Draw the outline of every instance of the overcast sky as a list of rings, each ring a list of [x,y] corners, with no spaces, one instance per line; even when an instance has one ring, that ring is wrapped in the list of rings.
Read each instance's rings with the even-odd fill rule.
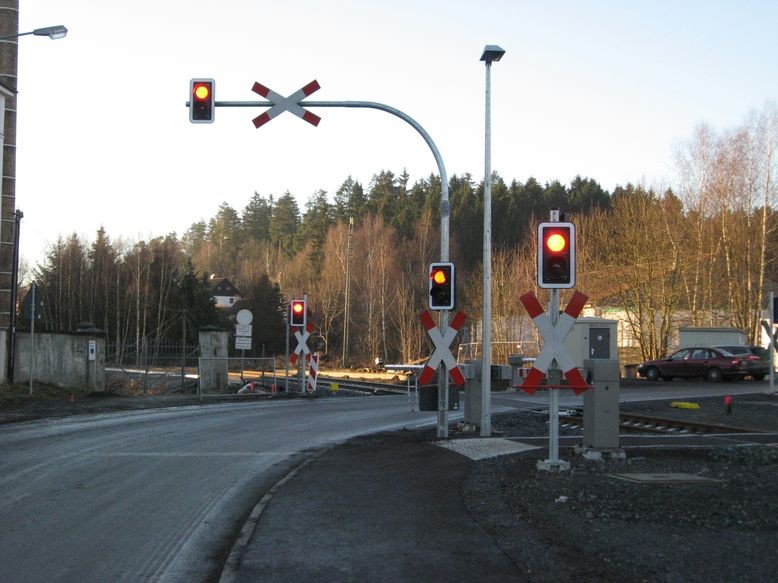
[[[576,174],[597,179],[606,190],[627,182],[666,186],[674,182],[673,150],[703,121],[720,130],[734,127],[778,95],[778,1],[706,1],[341,0],[20,0],[20,31],[62,23],[71,31],[63,41],[31,36],[19,38],[17,207],[23,211],[21,254],[35,264],[58,235],[77,233],[91,242],[101,224],[113,239],[142,240],[176,231],[180,237],[193,222],[212,217],[224,200],[240,212],[255,191],[267,196],[293,192],[302,208],[313,192],[324,188],[331,196],[350,174],[367,188],[372,175],[383,169],[409,173],[412,182],[438,173],[434,158],[421,137],[405,122],[382,111],[320,108],[312,111],[323,118],[317,128],[287,112],[257,130],[250,120],[265,109],[218,108],[214,125],[191,125],[185,105],[191,77],[214,77],[217,101],[248,101],[261,99],[250,90],[255,80],[286,96],[316,78],[322,88],[308,99],[378,101],[404,111],[424,127],[438,147],[449,175],[469,173],[479,182],[484,176],[484,66],[479,59],[485,44],[499,44],[507,53],[492,69],[492,167],[505,179],[569,182]]]

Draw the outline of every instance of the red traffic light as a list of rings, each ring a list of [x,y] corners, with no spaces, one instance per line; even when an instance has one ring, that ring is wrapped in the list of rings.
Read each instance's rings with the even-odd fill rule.
[[[435,284],[441,285],[447,283],[448,277],[445,271],[441,269],[433,270],[431,278]]]
[[[454,264],[450,262],[442,262],[440,263],[431,263],[429,269],[429,308],[433,310],[450,310],[454,308],[455,302],[455,288],[454,284],[455,274]]]
[[[293,326],[304,327],[306,324],[306,304],[305,300],[292,300],[290,304],[290,324]]]
[[[203,100],[208,99],[211,93],[211,89],[209,84],[199,83],[195,84],[193,92],[194,97],[199,100]]]
[[[567,246],[567,238],[562,233],[556,232],[552,232],[545,238],[545,244],[548,250],[555,253],[562,252]]]
[[[189,102],[190,122],[195,123],[212,123],[214,120],[215,107],[214,94],[215,83],[213,79],[190,79],[190,100]]]
[[[575,286],[576,273],[575,252],[575,226],[569,222],[545,222],[538,225],[537,274],[538,287],[549,289],[569,289]]]

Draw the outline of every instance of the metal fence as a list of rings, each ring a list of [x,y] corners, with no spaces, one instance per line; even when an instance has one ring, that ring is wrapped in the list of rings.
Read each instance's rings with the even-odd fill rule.
[[[274,358],[233,357],[229,358],[210,359],[210,369],[214,368],[214,360],[223,361],[216,367],[224,377],[215,391],[212,387],[201,387],[201,372],[200,367],[205,359],[200,358],[199,346],[185,346],[180,343],[157,343],[148,340],[139,346],[110,344],[106,346],[105,369],[107,390],[116,394],[133,395],[200,394],[235,393],[253,381],[252,391],[275,390],[283,383],[277,376],[276,362]]]
[[[179,343],[158,343],[146,340],[139,345],[127,345],[107,344],[105,359],[107,390],[119,394],[135,395],[140,394],[149,394],[194,393],[197,389],[199,348],[195,346],[185,346]]]

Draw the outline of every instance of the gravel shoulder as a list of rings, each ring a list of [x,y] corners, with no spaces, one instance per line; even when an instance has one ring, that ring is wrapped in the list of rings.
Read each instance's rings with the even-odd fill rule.
[[[568,472],[537,471],[536,462],[547,454],[540,450],[475,462],[462,487],[462,495],[475,521],[533,582],[587,581],[740,582],[774,581],[778,563],[778,446],[674,447],[626,448],[626,459],[592,461],[563,448],[559,455],[572,465]],[[622,410],[641,414],[778,431],[778,396],[750,395],[736,398],[728,415],[720,397],[693,400],[700,409],[677,409],[666,400],[623,405]],[[496,416],[493,427],[505,437],[547,435],[545,419],[536,414],[521,412]],[[685,474],[708,480],[703,482],[644,483],[632,482],[613,476],[621,474]]]

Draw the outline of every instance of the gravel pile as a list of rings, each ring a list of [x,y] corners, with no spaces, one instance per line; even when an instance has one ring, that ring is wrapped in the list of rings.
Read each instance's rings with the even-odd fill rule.
[[[548,453],[538,450],[476,462],[461,491],[466,505],[475,520],[533,582],[591,581],[744,582],[776,581],[778,575],[778,448],[769,446],[671,447],[627,450],[625,460],[592,461],[563,448],[559,456],[572,464],[568,472],[537,471],[536,462]],[[698,400],[700,410],[674,410],[665,402],[627,406],[644,414],[722,423],[730,420],[718,398]],[[733,425],[778,430],[778,409],[775,396],[753,397],[748,406],[738,401],[734,409],[744,413]],[[493,428],[505,436],[547,435],[546,418],[526,411],[494,417]],[[687,481],[644,483],[621,479],[617,474],[684,474]]]

